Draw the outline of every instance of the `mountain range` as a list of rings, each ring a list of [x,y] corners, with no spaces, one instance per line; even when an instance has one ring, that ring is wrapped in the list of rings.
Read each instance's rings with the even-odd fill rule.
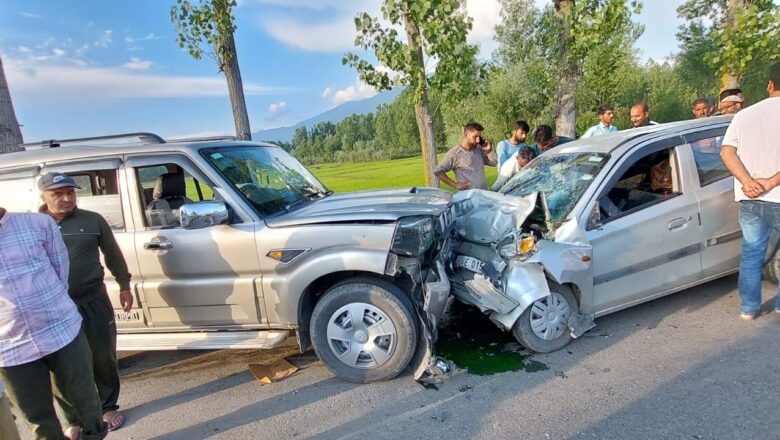
[[[301,126],[305,126],[309,128],[320,122],[328,121],[335,124],[347,117],[354,114],[365,114],[374,112],[379,105],[391,103],[400,93],[404,89],[401,87],[397,87],[391,90],[382,92],[370,98],[359,100],[346,102],[317,115],[290,126],[262,130],[252,133],[252,139],[259,141],[277,141],[290,142],[294,135],[296,129]]]

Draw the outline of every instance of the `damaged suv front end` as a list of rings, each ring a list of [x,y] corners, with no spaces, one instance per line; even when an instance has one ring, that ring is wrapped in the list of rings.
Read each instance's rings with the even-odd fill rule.
[[[570,215],[582,195],[608,160],[608,155],[588,153],[542,155],[507,183],[499,193],[477,190],[463,191],[453,197],[456,237],[453,247],[453,258],[449,269],[453,295],[463,302],[476,306],[501,328],[512,332],[523,345],[536,352],[551,352],[559,349],[592,326],[592,316],[580,315],[579,298],[588,297],[593,286],[591,261],[592,249],[576,219]]]

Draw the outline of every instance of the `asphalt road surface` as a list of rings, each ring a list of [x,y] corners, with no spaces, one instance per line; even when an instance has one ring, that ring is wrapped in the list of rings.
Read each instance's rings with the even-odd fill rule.
[[[780,314],[772,313],[775,286],[764,284],[764,312],[754,323],[739,320],[735,275],[689,290],[598,319],[597,327],[558,353],[533,356],[533,360],[548,367],[538,372],[516,371],[483,376],[464,373],[453,376],[436,389],[424,389],[413,381],[408,372],[389,382],[357,385],[335,378],[311,352],[297,355],[294,338],[273,351],[153,352],[123,353],[120,365],[123,386],[120,403],[128,421],[124,427],[110,434],[109,439],[320,439],[353,438],[403,439],[558,439],[575,438],[618,439],[780,439],[776,421],[780,404]],[[285,356],[302,370],[281,382],[265,385],[254,379],[247,369],[248,362],[268,362]],[[23,439],[32,438],[24,426],[20,425]]]

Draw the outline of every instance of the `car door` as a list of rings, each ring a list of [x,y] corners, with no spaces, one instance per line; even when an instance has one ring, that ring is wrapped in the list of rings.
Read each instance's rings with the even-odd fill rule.
[[[259,304],[262,300],[258,258],[254,244],[255,222],[235,218],[233,223],[189,230],[182,228],[178,221],[178,208],[173,199],[161,204],[149,199],[169,190],[154,184],[166,179],[160,176],[181,174],[180,196],[191,202],[215,199],[214,184],[186,157],[179,155],[137,156],[127,160],[127,178],[133,191],[134,216],[138,219],[135,242],[143,282],[144,310],[153,326],[157,328],[224,327],[258,327],[261,319]]]
[[[102,254],[101,261],[105,269],[105,283],[108,295],[113,308],[117,330],[146,328],[148,324],[141,306],[140,295],[140,271],[134,241],[134,226],[126,192],[124,190],[126,186],[122,180],[122,157],[106,157],[100,159],[47,163],[40,173],[61,172],[69,174],[81,188],[77,190],[77,203],[79,208],[99,213],[107,221],[120,248],[131,275],[131,290],[134,299],[132,309],[128,312],[124,311],[119,298],[119,286],[106,266]]]
[[[624,308],[662,294],[699,278],[701,274],[699,251],[699,237],[698,202],[686,168],[680,166],[680,146],[685,142],[678,136],[655,140],[635,148],[620,158],[598,190],[594,205],[598,210],[586,233],[593,247],[594,312],[599,315]]]
[[[727,127],[725,126],[688,133],[683,136],[687,142],[682,152],[687,158],[696,183],[695,193],[699,202],[701,217],[701,252],[702,276],[706,278],[738,270],[742,243],[742,236],[738,218],[739,205],[734,200],[734,180],[720,157],[720,150],[724,133]]]

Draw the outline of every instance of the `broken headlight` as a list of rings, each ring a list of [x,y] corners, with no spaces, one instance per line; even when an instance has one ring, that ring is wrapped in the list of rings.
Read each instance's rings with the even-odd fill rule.
[[[399,220],[393,239],[393,243],[391,248],[391,252],[405,256],[416,256],[425,252],[433,244],[434,238],[432,217],[426,216],[424,217],[409,217]]]
[[[507,259],[515,258],[524,260],[535,254],[538,249],[537,246],[537,239],[533,234],[525,233],[513,233],[506,237],[498,244],[497,249],[498,252],[501,257]]]

